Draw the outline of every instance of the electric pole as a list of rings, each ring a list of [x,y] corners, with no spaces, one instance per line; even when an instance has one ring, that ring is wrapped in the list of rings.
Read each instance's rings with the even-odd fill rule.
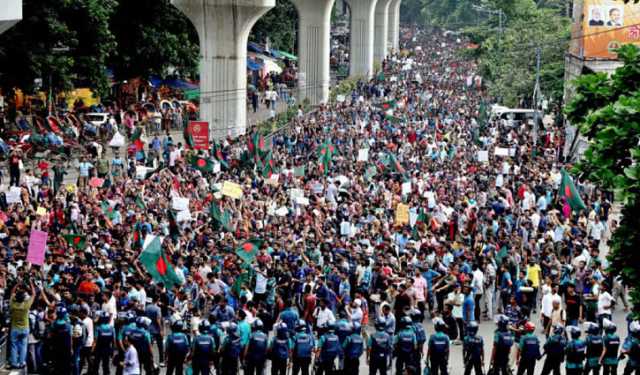
[[[540,76],[541,54],[541,48],[537,46],[536,51],[536,74],[534,90],[533,97],[534,121],[533,128],[533,144],[534,150],[537,145],[538,135],[538,123],[540,119],[539,108],[538,102],[540,95]]]

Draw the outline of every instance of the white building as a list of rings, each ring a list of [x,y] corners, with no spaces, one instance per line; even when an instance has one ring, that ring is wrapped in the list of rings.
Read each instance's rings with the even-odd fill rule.
[[[1,0],[2,5],[0,7],[0,34],[2,34],[16,23],[22,19],[22,0]]]

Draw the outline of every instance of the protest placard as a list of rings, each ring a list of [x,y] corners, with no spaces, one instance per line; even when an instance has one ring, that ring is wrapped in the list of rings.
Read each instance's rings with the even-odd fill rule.
[[[358,152],[358,156],[357,161],[360,161],[365,162],[369,160],[369,149],[367,148],[363,148],[365,149],[360,149]]]
[[[404,182],[401,186],[401,191],[402,195],[408,195],[410,194],[412,190],[412,186],[410,181],[406,182]]]
[[[398,225],[404,225],[409,223],[409,206],[405,204],[401,203],[399,203],[396,208],[395,224]]]
[[[509,149],[506,148],[496,147],[494,151],[494,154],[497,156],[509,156]]]
[[[27,257],[26,260],[32,264],[37,265],[42,265],[44,262],[44,258],[48,234],[49,233],[37,230],[32,230],[30,234]]]
[[[222,186],[222,190],[221,191],[222,195],[227,196],[234,199],[239,199],[242,197],[243,193],[242,188],[239,184],[229,181],[224,181]]]
[[[189,200],[190,199],[181,197],[175,196],[172,199],[172,209],[176,210],[177,211],[181,211],[188,210],[189,206]]]
[[[482,150],[477,152],[477,161],[480,162],[488,162],[489,160],[488,155],[488,151],[484,150]]]

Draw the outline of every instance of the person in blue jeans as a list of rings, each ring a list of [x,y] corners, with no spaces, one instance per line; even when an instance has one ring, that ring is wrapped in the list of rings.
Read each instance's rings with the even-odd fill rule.
[[[12,368],[22,368],[26,366],[27,351],[28,347],[29,325],[29,311],[33,302],[35,294],[35,288],[31,280],[29,283],[30,290],[30,294],[27,294],[25,285],[21,284],[15,285],[11,295],[9,308],[10,310],[11,327],[10,336],[10,364]]]

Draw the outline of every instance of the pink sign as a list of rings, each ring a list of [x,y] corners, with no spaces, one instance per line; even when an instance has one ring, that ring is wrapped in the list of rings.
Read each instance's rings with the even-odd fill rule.
[[[28,250],[27,261],[35,265],[42,265],[44,262],[45,249],[49,233],[37,230],[32,230],[30,234]]]

